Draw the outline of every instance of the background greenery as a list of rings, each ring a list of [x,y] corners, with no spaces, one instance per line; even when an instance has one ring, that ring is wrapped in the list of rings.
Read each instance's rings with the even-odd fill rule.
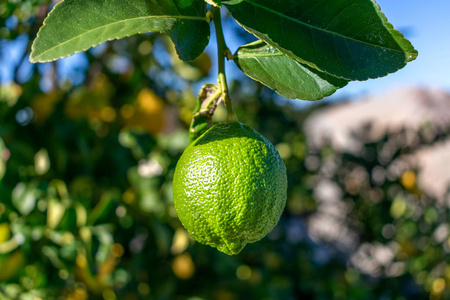
[[[302,127],[306,117],[322,105],[299,111],[289,102],[282,105],[274,102],[274,93],[244,78],[231,83],[234,108],[240,120],[256,129],[278,147],[287,166],[289,186],[287,208],[275,230],[259,243],[248,245],[238,256],[227,256],[210,247],[198,244],[188,237],[176,216],[172,201],[171,181],[177,160],[189,141],[187,129],[196,100],[197,82],[209,75],[211,60],[206,54],[190,64],[179,61],[168,39],[152,34],[140,35],[107,44],[77,56],[76,67],[63,62],[34,65],[28,63],[30,44],[48,10],[49,0],[29,0],[15,3],[9,1],[0,3],[0,42],[2,48],[18,40],[27,42],[27,49],[19,54],[18,64],[12,65],[15,84],[2,84],[0,98],[0,299],[357,299],[445,299],[449,296],[450,271],[448,239],[436,240],[434,233],[449,217],[448,207],[438,205],[416,187],[414,170],[380,180],[373,171],[383,169],[400,155],[444,138],[446,134],[417,133],[420,139],[412,145],[406,142],[407,131],[386,137],[376,142],[366,141],[361,155],[340,154],[327,146],[318,150],[308,149]],[[313,239],[308,233],[307,221],[322,205],[313,190],[321,180],[333,181],[349,209],[342,217],[342,221],[355,232],[360,243],[395,249],[395,256],[385,263],[365,271],[350,259],[355,250],[342,247],[337,242]],[[220,107],[215,116],[218,122],[226,116]],[[2,51],[1,64],[7,64],[10,59]],[[387,144],[392,151],[387,157],[383,150]],[[364,141],[364,131],[359,136]]]

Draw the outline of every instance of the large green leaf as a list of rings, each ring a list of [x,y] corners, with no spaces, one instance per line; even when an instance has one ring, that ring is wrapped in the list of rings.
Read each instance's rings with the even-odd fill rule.
[[[343,79],[337,78],[302,64],[284,54],[275,48],[261,41],[256,42],[240,47],[236,53],[234,60],[238,66],[245,74],[267,86],[274,90],[281,95],[288,98],[296,98],[306,100],[317,100],[332,94],[338,89],[347,85],[348,81]]]
[[[44,22],[44,26],[40,30],[34,42],[30,59],[33,62],[43,62],[55,60],[79,52],[84,51],[103,42],[145,32],[159,32],[169,35],[175,45],[180,58],[184,60],[192,60],[202,53],[209,41],[210,29],[206,17],[206,3],[202,0],[69,0],[65,0],[56,5]]]
[[[407,62],[416,59],[417,52],[407,40],[387,22],[386,17],[382,14],[378,5],[372,0],[228,0],[222,2],[228,9],[234,18],[248,31],[293,58],[312,67],[326,72],[332,75],[352,80],[364,80],[384,76],[405,66]]]

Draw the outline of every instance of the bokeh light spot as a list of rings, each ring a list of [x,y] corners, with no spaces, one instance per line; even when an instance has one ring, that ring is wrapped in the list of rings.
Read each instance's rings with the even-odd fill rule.
[[[251,275],[252,275],[252,271],[250,267],[246,265],[242,265],[238,267],[236,273],[237,278],[241,280],[246,280],[250,279]]]

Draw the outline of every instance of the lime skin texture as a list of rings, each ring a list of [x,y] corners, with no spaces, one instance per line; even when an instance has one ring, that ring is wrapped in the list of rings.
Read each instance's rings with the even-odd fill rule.
[[[173,185],[174,204],[178,216],[186,230],[196,241],[216,248],[220,251],[230,255],[238,254],[246,245],[260,240],[270,232],[278,222],[285,207],[287,194],[287,181],[286,168],[276,148],[263,136],[248,126],[237,122],[217,123],[187,147],[177,164],[174,176]]]

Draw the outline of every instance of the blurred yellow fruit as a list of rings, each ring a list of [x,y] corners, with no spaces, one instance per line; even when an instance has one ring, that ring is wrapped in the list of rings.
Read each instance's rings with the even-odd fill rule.
[[[172,265],[172,269],[174,273],[178,278],[183,279],[188,279],[192,277],[195,271],[195,266],[190,255],[186,253],[179,255],[173,260]]]
[[[100,117],[102,121],[107,122],[113,122],[116,118],[116,111],[110,106],[106,106],[102,108],[100,112]]]
[[[37,96],[33,99],[31,103],[31,107],[33,111],[34,119],[37,123],[42,123],[46,121],[50,116],[53,112],[57,103],[61,100],[61,96],[59,92],[52,92],[48,94],[41,94]]]
[[[413,171],[409,170],[404,172],[401,178],[401,183],[405,188],[409,190],[413,189],[416,185],[416,175]]]
[[[86,290],[85,289],[77,288],[66,297],[67,300],[87,300],[89,296]]]
[[[151,90],[146,88],[139,92],[136,103],[134,107],[129,104],[123,105],[120,110],[121,115],[124,120],[125,127],[142,129],[152,134],[160,133],[164,126],[164,107],[165,107],[163,99],[158,96]]]
[[[110,99],[115,95],[115,88],[109,80],[107,76],[101,73],[100,72],[93,80],[88,88],[84,87],[75,90],[70,96],[65,103],[65,113],[68,118],[76,120],[76,119],[87,118],[91,120],[98,120],[100,119],[105,122],[112,122],[116,116],[116,112],[110,105]]]
[[[24,265],[25,261],[23,254],[20,250],[18,250],[10,254],[4,255],[0,255],[0,282],[8,281],[9,280],[15,277]]]

